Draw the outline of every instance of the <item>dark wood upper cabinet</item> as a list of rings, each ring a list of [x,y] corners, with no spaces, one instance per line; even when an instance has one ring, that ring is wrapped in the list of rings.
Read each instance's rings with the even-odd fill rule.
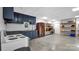
[[[13,7],[3,7],[3,17],[6,22],[13,22],[14,18],[14,11]]]

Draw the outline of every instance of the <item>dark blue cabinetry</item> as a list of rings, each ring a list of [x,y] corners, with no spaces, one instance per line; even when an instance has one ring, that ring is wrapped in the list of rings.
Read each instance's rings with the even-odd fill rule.
[[[14,18],[17,24],[18,23],[29,22],[31,24],[35,24],[36,22],[36,17],[32,16],[19,13],[15,12],[14,13]]]
[[[14,13],[14,17],[16,21],[15,23],[21,23],[28,22],[30,26],[31,25],[36,25],[36,17],[34,16],[27,15],[15,12]],[[36,30],[30,30],[32,31],[27,30],[29,31],[25,31],[22,33],[26,36],[27,36],[32,39],[37,37],[37,35]]]
[[[23,16],[21,14],[15,13],[14,12],[14,17],[15,21],[13,22],[18,23],[23,23]]]
[[[34,16],[27,15],[20,13],[14,12],[14,11],[13,7],[3,7],[3,16],[4,20],[8,23],[20,23],[29,22],[31,24],[35,24],[36,20],[36,17]]]
[[[35,24],[36,22],[36,17],[29,16],[29,20],[27,20],[31,23],[29,24]]]
[[[32,39],[36,38],[37,36],[37,35],[36,31],[27,31],[22,34],[29,37]]]
[[[37,32],[36,31],[32,31],[32,38],[36,38],[37,36]]]
[[[4,20],[8,23],[16,23],[23,24],[24,22],[28,22],[30,26],[31,25],[36,25],[36,17],[34,16],[24,14],[16,12],[15,13],[13,7],[3,7],[3,16]],[[27,30],[29,31],[24,31],[24,33],[23,34],[31,38],[32,38],[32,39],[37,37],[36,34],[37,36],[36,31],[37,30],[30,30],[32,31]]]
[[[14,12],[13,7],[3,7],[3,17],[6,22],[12,22],[14,19]]]

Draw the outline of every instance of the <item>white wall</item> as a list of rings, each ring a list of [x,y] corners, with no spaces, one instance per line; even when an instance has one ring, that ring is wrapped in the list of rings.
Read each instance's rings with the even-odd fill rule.
[[[79,25],[78,27],[79,23],[79,18],[76,18],[76,36],[77,36],[79,28]]]
[[[36,25],[30,25],[30,23],[26,29],[24,25],[25,24],[16,24],[10,23],[9,25],[9,22],[6,26],[6,30],[9,31],[28,31],[35,30],[36,29]]]
[[[4,8],[0,7],[0,31],[5,30],[5,27],[3,17],[3,9]]]
[[[53,21],[53,26],[55,30],[56,35],[57,34],[60,34],[60,21],[55,21],[54,23]]]
[[[1,43],[5,42],[4,37],[4,33],[5,27],[3,17],[3,9],[4,8],[0,7],[0,26],[1,38]]]

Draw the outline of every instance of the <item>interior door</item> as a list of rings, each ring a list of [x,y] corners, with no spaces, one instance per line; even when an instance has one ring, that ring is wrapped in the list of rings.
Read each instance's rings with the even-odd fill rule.
[[[45,36],[45,24],[43,23],[37,23],[36,28],[37,26],[37,31],[38,37]]]

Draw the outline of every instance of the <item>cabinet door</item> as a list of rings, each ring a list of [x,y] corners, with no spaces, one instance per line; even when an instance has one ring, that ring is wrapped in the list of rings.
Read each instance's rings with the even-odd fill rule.
[[[32,39],[37,37],[37,35],[36,31],[32,31]]]
[[[23,15],[23,22],[28,22],[28,16],[27,15]]]
[[[18,14],[18,18],[17,23],[22,23],[22,19],[23,21],[22,15]]]
[[[32,18],[33,24],[36,24],[36,17],[34,17]]]
[[[20,19],[19,22],[22,23],[23,23],[24,18],[23,15],[20,15],[19,18]]]
[[[15,23],[23,23],[23,18],[21,14],[15,13],[14,12],[14,17]]]
[[[14,13],[14,19],[15,21],[13,22],[17,22],[18,18],[18,14]]]
[[[14,19],[14,14],[13,7],[3,7],[3,16],[4,20],[8,22],[12,22]]]
[[[29,31],[29,35],[28,36],[32,39],[36,38],[37,36],[36,35],[36,31]]]
[[[22,34],[28,37],[31,38],[32,38],[32,33],[29,31],[27,31]]]
[[[31,16],[29,18],[29,23],[33,25],[34,24],[36,23],[36,18]]]

